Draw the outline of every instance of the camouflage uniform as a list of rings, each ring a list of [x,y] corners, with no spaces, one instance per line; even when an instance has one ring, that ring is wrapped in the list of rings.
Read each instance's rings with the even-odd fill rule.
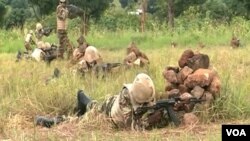
[[[139,107],[146,106],[151,106],[155,104],[155,90],[154,85],[150,77],[146,74],[140,73],[136,77],[133,83],[129,84],[124,84],[124,86],[118,95],[115,95],[108,98],[103,102],[99,104],[95,101],[89,98],[80,90],[77,97],[78,101],[78,105],[76,109],[78,113],[76,114],[79,116],[86,114],[94,113],[95,117],[97,112],[106,115],[112,122],[117,128],[122,128],[136,130],[151,130],[149,129],[164,127],[168,125],[168,121],[167,111],[164,109],[155,110],[151,109],[142,115],[136,116],[135,112]],[[45,126],[51,119],[43,119],[43,117],[36,118],[36,123]]]
[[[149,110],[142,115],[136,116],[135,112],[139,107],[146,106],[151,106],[154,104],[155,98],[154,86],[150,77],[142,73],[137,75],[137,76],[132,84],[125,84],[119,94],[112,96],[105,100],[101,105],[95,106],[100,113],[104,113],[108,117],[109,117],[114,125],[119,128],[129,128],[134,130],[138,130],[151,129],[155,127],[164,127],[168,124],[168,120],[167,111],[163,109],[155,110]],[[91,105],[86,107],[92,107]],[[93,103],[88,103],[91,104]]]
[[[36,26],[35,34],[36,40],[36,44],[41,41],[42,41],[42,38],[44,34],[43,35],[44,32],[43,27],[41,23],[37,23]]]
[[[71,56],[73,51],[72,45],[70,43],[68,38],[66,29],[67,23],[66,18],[67,20],[68,15],[68,11],[65,5],[61,4],[60,4],[57,7],[57,12],[56,10],[57,18],[57,30],[59,41],[59,57],[63,58],[63,55],[66,48],[67,50],[68,56],[68,60]],[[63,1],[64,3],[65,1],[61,0],[60,0],[60,3]]]
[[[27,52],[32,51],[31,43],[32,44],[34,44],[35,43],[33,39],[32,40],[33,32],[32,30],[30,31],[29,32],[26,36],[25,38],[25,42],[24,45]]]
[[[112,96],[107,99],[100,105],[99,104],[98,111],[102,113],[103,113],[110,118],[111,118],[112,123],[118,128],[123,128],[137,130],[142,130],[146,129],[148,130],[154,128],[159,128],[164,127],[168,125],[168,120],[167,111],[163,109],[157,110],[158,111],[150,110],[148,111],[140,117],[136,117],[134,114],[134,109],[131,102],[130,95],[128,90],[125,86],[118,95]],[[121,112],[117,115],[113,115],[112,112],[117,109],[116,108],[117,104],[118,105]]]

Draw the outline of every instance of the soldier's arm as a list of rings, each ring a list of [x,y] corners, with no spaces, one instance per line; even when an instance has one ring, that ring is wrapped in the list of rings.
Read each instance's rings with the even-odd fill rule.
[[[68,10],[67,9],[62,7],[58,7],[57,10],[57,17],[61,20],[65,20],[66,19],[68,14]]]
[[[31,43],[31,44],[35,45],[36,44],[34,40],[33,39],[32,37],[30,41]]]

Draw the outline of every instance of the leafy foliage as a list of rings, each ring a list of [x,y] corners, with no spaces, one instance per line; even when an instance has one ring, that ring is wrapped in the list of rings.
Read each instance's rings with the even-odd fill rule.
[[[248,20],[250,19],[250,1],[246,0],[178,0],[174,0],[173,9],[173,13],[174,19],[178,22],[183,19],[185,15],[200,15],[197,17],[193,17],[197,20],[206,20],[207,18],[214,21],[222,23],[230,23],[235,16],[242,17]],[[102,28],[114,30],[120,27],[128,27],[128,25],[135,26],[133,29],[137,30],[137,18],[126,15],[128,11],[134,11],[140,7],[141,0],[68,0],[68,4],[73,4],[79,7],[84,10],[86,23],[87,25],[92,19],[94,24],[98,23]],[[14,0],[0,0],[0,26],[8,29],[14,27],[23,27],[23,25],[30,25],[25,23],[31,21],[35,22],[39,21],[43,21],[49,18],[49,25],[54,25],[53,15],[55,15],[55,11],[59,0]],[[150,18],[147,18],[148,22],[153,24],[158,23],[163,23],[168,22],[168,0],[147,0],[147,11]],[[117,3],[115,8],[113,3]]]
[[[55,11],[56,7],[58,3],[58,1],[56,0],[41,0],[43,1],[39,0],[28,0],[29,3],[31,7],[33,6],[34,8],[34,6],[38,7],[38,11],[34,11],[34,12],[38,12],[37,14],[42,16],[45,15],[51,14],[51,12]]]
[[[71,0],[70,3],[76,5],[85,11],[86,16],[90,17],[94,19],[99,19],[102,13],[108,8],[110,4],[113,0]]]
[[[0,25],[1,25],[3,18],[3,16],[5,15],[7,8],[6,10],[5,3],[4,4],[3,0],[1,0],[0,3]]]
[[[5,24],[4,22],[5,28],[7,28],[8,29],[14,27],[18,27],[23,28],[23,26],[26,20],[30,15],[31,14],[29,8],[28,10],[28,5],[27,0],[14,0],[6,2],[9,3],[11,8],[10,12],[5,15],[5,20],[4,18]]]

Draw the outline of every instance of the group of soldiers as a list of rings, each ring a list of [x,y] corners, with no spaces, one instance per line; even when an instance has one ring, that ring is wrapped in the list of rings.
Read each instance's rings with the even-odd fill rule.
[[[151,129],[155,127],[164,127],[168,125],[171,120],[169,117],[169,110],[164,108],[154,109],[150,109],[139,116],[135,116],[135,112],[142,107],[148,107],[156,105],[158,95],[156,92],[154,82],[148,74],[142,73],[138,73],[135,77],[132,83],[126,84],[123,85],[117,95],[112,96],[99,103],[86,95],[82,89],[77,92],[77,105],[76,110],[77,116],[84,116],[91,111],[97,111],[95,113],[104,114],[107,118],[111,120],[115,127],[138,130]],[[70,43],[67,34],[67,20],[69,12],[66,6],[66,0],[59,0],[59,4],[56,11],[57,17],[57,31],[59,42],[59,46],[47,54],[47,49],[52,47],[55,45],[43,41],[42,37],[48,34],[40,23],[37,23],[35,32],[36,40],[32,39],[33,34],[32,30],[28,33],[25,39],[25,47],[28,52],[32,51],[31,44],[34,44],[38,47],[32,52],[32,56],[38,61],[42,60],[60,58],[64,59],[64,53],[67,52],[67,58],[70,59],[70,63],[77,66],[77,71],[84,73],[96,69],[100,68],[104,70],[109,70],[121,64],[129,68],[136,66],[144,67],[146,65],[150,63],[149,59],[146,54],[139,50],[134,41],[127,47],[127,53],[122,63],[118,63],[114,64],[110,63],[104,63],[101,55],[97,48],[88,44],[83,36],[81,36],[77,39],[78,47],[74,49]],[[183,96],[181,95],[187,95],[192,89],[189,87],[190,83],[185,83],[189,78],[193,80],[200,80],[192,82],[192,88],[199,86],[205,81],[210,80],[206,87],[212,85],[212,78],[209,77],[206,71],[201,72],[204,77],[195,78],[197,77],[190,78],[189,75],[200,69],[208,69],[209,64],[203,63],[196,65],[195,71],[182,71],[188,64],[185,64],[189,62],[204,62],[209,61],[209,58],[200,57],[194,57],[192,56],[186,57],[186,61],[184,66],[179,66],[183,69],[178,70],[175,68],[168,69],[164,76],[171,83],[171,89],[166,90],[166,94],[168,94],[172,91],[178,91],[177,95],[181,101],[188,101],[193,95]],[[46,127],[50,127],[55,124],[58,124],[66,119],[62,117],[48,118],[41,116],[35,118],[36,125],[41,125]],[[177,100],[177,103],[173,105],[176,113],[190,105],[187,104],[183,104],[177,108],[176,106],[180,105]],[[181,82],[178,82],[176,76],[180,71]],[[186,90],[182,92],[178,87],[182,85],[185,86]],[[203,98],[205,90],[199,93],[200,95],[197,99]],[[180,118],[186,118],[185,114],[193,111],[191,110],[185,112]],[[215,92],[219,94],[220,83],[215,87],[219,90]],[[201,90],[204,87],[200,87]]]
[[[43,36],[49,36],[49,35],[52,30],[52,28],[45,28],[41,23],[37,23],[36,25],[35,34],[32,29],[28,32],[25,38],[25,42],[24,45],[27,53],[31,53],[31,57],[38,61],[44,60],[46,55],[47,51],[53,49],[51,48],[55,47],[53,51],[52,53],[51,51],[50,58],[53,56],[53,58],[64,58],[64,54],[66,50],[69,59],[71,55],[72,57],[73,47],[70,43],[67,34],[67,19],[69,12],[67,9],[66,4],[66,0],[59,0],[59,5],[58,5],[56,10],[57,24],[57,33],[59,41],[59,48],[55,45],[48,42],[43,41]],[[37,46],[36,47],[33,51],[32,45],[33,45]]]
[[[95,65],[99,64],[103,65],[103,61],[99,51],[93,46],[88,44],[82,34],[77,40],[78,45],[75,49],[72,44],[71,44],[67,35],[67,20],[72,13],[68,10],[66,0],[59,0],[59,4],[56,11],[57,27],[57,33],[59,41],[59,46],[43,41],[43,36],[49,36],[52,29],[47,29],[40,23],[36,23],[35,35],[35,39],[33,39],[34,34],[31,29],[26,36],[24,45],[27,52],[31,54],[31,58],[33,58],[37,61],[41,61],[44,60],[50,62],[54,59],[59,58],[64,59],[65,52],[67,52],[67,59],[69,59],[71,64],[77,65],[77,71],[83,72],[90,69]],[[137,48],[135,43],[133,41],[127,49],[127,55],[122,63],[129,67],[134,65],[143,66],[149,63],[148,57]],[[33,51],[32,46],[33,45],[37,46]]]
[[[195,98],[195,100],[202,103],[206,110],[210,108],[213,101],[215,99],[219,96],[221,83],[220,82],[219,77],[215,70],[209,69],[209,63],[210,61],[208,56],[204,54],[194,54],[192,50],[187,50],[180,56],[179,63],[180,67],[167,67],[163,72],[163,76],[167,81],[164,95],[168,96],[157,99],[159,96],[155,89],[155,84],[149,75],[145,73],[141,73],[137,74],[132,82],[121,86],[121,90],[117,94],[110,97],[99,103],[85,94],[83,90],[79,90],[77,93],[77,102],[75,112],[78,117],[87,116],[90,114],[96,114],[92,117],[98,117],[99,114],[105,116],[107,120],[111,122],[116,128],[139,130],[149,130],[155,128],[159,128],[166,127],[172,120],[170,116],[172,114],[166,106],[171,108],[170,105],[165,105],[166,107],[158,107],[155,106],[160,99],[175,99],[176,101],[170,103],[175,114],[180,120],[183,125],[192,125],[198,122],[197,116],[192,112],[196,105],[196,102],[189,102]],[[141,51],[136,47],[134,43],[131,43],[128,48],[128,54],[124,61],[129,67],[136,65],[139,61],[142,67],[150,62]],[[38,116],[35,120],[36,124],[41,126],[50,127],[63,121],[67,120],[67,118],[60,116],[52,118],[48,118],[43,116]],[[144,107],[155,107],[157,108],[150,108],[138,116],[138,110]],[[95,60],[88,60],[90,64]],[[85,61],[84,54],[82,61]]]

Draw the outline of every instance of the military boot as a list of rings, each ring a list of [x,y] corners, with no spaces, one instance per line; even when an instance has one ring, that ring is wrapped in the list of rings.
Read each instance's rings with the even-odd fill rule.
[[[88,110],[88,105],[93,101],[82,91],[84,90],[78,90],[77,95],[77,107],[75,109],[76,112],[78,117],[84,115]]]
[[[58,124],[66,120],[67,119],[63,116],[59,116],[52,118],[50,118],[42,116],[36,116],[35,121],[35,125],[38,125],[49,128],[54,125]]]

